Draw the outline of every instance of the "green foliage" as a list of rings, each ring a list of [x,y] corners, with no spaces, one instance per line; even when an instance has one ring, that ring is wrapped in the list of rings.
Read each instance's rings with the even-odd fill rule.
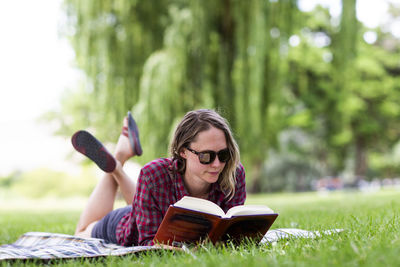
[[[6,176],[0,176],[0,188],[2,187],[7,188],[11,186],[14,182],[18,180],[21,175],[22,174],[18,171],[15,171]]]
[[[398,78],[398,74],[393,75],[392,69],[398,69],[398,55],[380,45],[378,40],[375,45],[367,44],[361,37],[363,32],[367,30],[356,20],[354,7],[355,1],[344,1],[343,12],[339,27],[335,28],[330,22],[329,14],[319,7],[310,16],[305,16],[304,26],[299,35],[301,41],[299,45],[291,48],[289,55],[289,64],[292,75],[290,79],[290,90],[288,101],[290,107],[287,111],[288,119],[288,127],[299,127],[317,142],[315,148],[310,154],[303,154],[312,159],[314,154],[321,155],[316,160],[327,167],[325,173],[329,175],[338,175],[346,169],[346,165],[350,158],[354,167],[354,175],[366,176],[370,166],[368,160],[371,154],[390,150],[392,145],[398,140],[399,128],[397,119],[399,115],[398,110],[393,103],[398,101],[399,91],[395,82]],[[318,46],[318,35],[330,41]],[[378,35],[378,39],[387,40],[388,36]],[[393,58],[397,58],[397,68],[393,62]]]
[[[365,176],[370,168],[369,159],[375,152],[384,157],[398,140],[400,129],[397,119],[400,114],[399,106],[399,41],[382,29],[374,29],[378,38],[374,44],[365,43],[362,37],[366,29],[356,18],[356,0],[342,1],[343,10],[338,24],[326,8],[318,6],[311,12],[299,11],[296,0],[280,1],[249,0],[245,1],[182,0],[144,1],[88,1],[64,0],[68,23],[63,30],[70,39],[76,53],[77,67],[83,70],[84,79],[77,89],[68,92],[62,100],[62,109],[45,117],[59,123],[58,133],[68,135],[81,128],[89,129],[103,142],[115,141],[120,133],[121,123],[128,110],[132,110],[138,123],[145,155],[138,159],[142,164],[157,157],[167,156],[167,148],[174,126],[187,111],[198,108],[213,108],[219,110],[230,122],[241,149],[241,159],[246,167],[252,190],[268,187],[271,177],[261,177],[263,165],[270,167],[275,163],[268,155],[280,155],[284,158],[309,158],[303,162],[317,161],[317,165],[325,166],[322,171],[324,175],[338,175],[352,164],[354,175]],[[311,149],[288,152],[281,149],[280,136],[293,130],[301,130],[315,144]],[[287,167],[293,166],[294,178],[297,170],[293,161],[289,159]]]
[[[91,193],[97,181],[92,168],[82,168],[80,175],[71,175],[64,172],[51,170],[45,168],[41,168],[25,172],[20,175],[7,187],[14,193],[19,196],[22,196],[30,198],[40,198],[52,196],[58,197],[87,196]]]
[[[138,121],[146,153],[141,160],[146,161],[165,155],[169,136],[177,120],[189,110],[202,107],[219,109],[232,125],[242,148],[243,161],[262,162],[266,155],[266,149],[275,142],[277,132],[283,127],[281,123],[282,109],[280,91],[285,70],[280,53],[281,48],[293,27],[291,22],[298,11],[294,0],[281,3],[255,0],[246,3],[234,1],[217,2],[213,1],[158,1],[153,5],[150,1],[140,2],[121,1],[117,3],[108,1],[100,3],[92,1],[82,3],[78,1],[66,0],[65,5],[69,23],[65,33],[70,36],[77,55],[78,67],[84,70],[87,78],[81,92],[72,93],[72,99],[78,97],[86,114],[83,122],[80,118],[77,123],[63,118],[62,132],[70,135],[70,129],[88,121],[87,127],[94,127],[99,138],[106,141],[116,137],[118,126],[126,111],[132,109]],[[80,104],[68,105],[69,100],[63,100],[69,107],[66,111],[74,117],[84,117],[78,112]],[[264,27],[276,29],[281,37],[272,39]],[[255,131],[248,132],[250,125]],[[260,146],[258,150],[252,149],[256,145]],[[271,53],[265,53],[266,46]]]
[[[264,192],[291,191],[308,191],[312,190],[312,181],[323,176],[326,172],[326,170],[319,160],[320,154],[321,152],[317,150],[319,145],[316,142],[317,138],[308,135],[299,129],[292,129],[292,130],[282,132],[279,136],[279,152],[275,151],[270,151],[269,158],[262,171],[263,182],[261,185],[261,191]],[[306,157],[301,155],[309,155]]]

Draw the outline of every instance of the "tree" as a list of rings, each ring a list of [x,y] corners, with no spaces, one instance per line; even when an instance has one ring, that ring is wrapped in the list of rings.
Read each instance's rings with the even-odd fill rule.
[[[83,70],[85,75],[84,85],[74,94],[86,96],[85,103],[88,113],[82,114],[74,114],[75,119],[86,115],[90,115],[90,125],[80,125],[86,127],[91,126],[97,129],[96,133],[104,139],[115,139],[119,131],[121,120],[138,100],[139,94],[139,81],[142,74],[143,65],[151,53],[162,47],[163,34],[167,23],[168,0],[151,1],[87,1],[65,0],[64,4],[67,17],[67,25],[63,30],[66,35],[70,37],[71,43],[75,51],[77,67]]]
[[[66,0],[68,17],[73,31],[72,40],[77,54],[78,66],[84,70],[89,80],[89,86],[85,90],[88,97],[93,96],[92,103],[87,105],[89,113],[97,113],[92,124],[100,136],[109,133],[118,134],[110,127],[116,127],[127,109],[133,109],[138,121],[146,152],[142,162],[164,154],[174,124],[188,110],[201,107],[216,108],[230,121],[242,148],[243,161],[260,170],[269,146],[276,144],[275,137],[281,128],[282,107],[280,98],[285,68],[282,59],[281,47],[285,45],[297,10],[296,1],[271,2],[258,0],[244,1],[225,0],[221,1],[162,1],[155,4],[150,1],[131,3],[127,1],[114,2],[108,1],[82,3],[78,1]],[[255,180],[259,179],[259,171],[254,171]],[[137,101],[127,100],[126,96],[132,96]],[[103,128],[105,122],[109,123],[109,127]],[[100,109],[92,108],[101,105]]]
[[[266,187],[261,184],[271,182],[264,178],[263,167],[269,155],[282,155],[278,152],[294,154],[284,157],[303,173],[301,177],[308,177],[307,171],[316,175],[323,169],[327,174],[336,175],[344,170],[349,158],[355,158],[355,174],[366,175],[368,152],[383,153],[397,140],[398,126],[395,119],[399,114],[394,101],[398,100],[397,80],[399,72],[396,59],[392,56],[396,51],[386,49],[380,39],[374,46],[362,42],[363,27],[357,20],[355,10],[356,0],[342,1],[343,8],[339,26],[333,25],[328,11],[320,6],[310,13],[298,11],[296,0],[275,1],[253,0],[244,1],[232,0],[215,1],[211,0],[87,1],[65,0],[68,24],[65,30],[70,37],[77,56],[77,66],[84,71],[86,79],[80,88],[66,95],[61,113],[61,131],[69,135],[78,128],[91,128],[102,141],[115,140],[120,131],[120,124],[128,109],[133,111],[138,123],[145,153],[139,160],[143,163],[166,154],[168,143],[175,125],[187,111],[197,108],[213,108],[219,110],[230,122],[241,149],[242,160],[248,172],[249,187],[253,192]],[[313,145],[305,146],[296,141],[296,149],[281,142],[281,137],[294,132],[294,137],[306,135]],[[313,161],[320,163],[323,168],[313,168]],[[378,132],[386,136],[375,142]]]
[[[319,8],[313,11],[305,25],[314,27],[303,30],[301,44],[291,50],[289,57],[292,76],[291,81],[291,91],[294,96],[290,106],[296,107],[289,115],[289,126],[296,126],[301,128],[314,138],[316,145],[313,151],[316,161],[320,161],[327,167],[325,175],[337,175],[344,170],[349,158],[353,161],[354,167],[352,171],[355,176],[366,176],[368,172],[368,156],[369,152],[381,153],[388,150],[397,141],[398,127],[397,117],[400,115],[393,101],[398,101],[398,89],[396,83],[398,76],[396,64],[398,58],[395,52],[384,48],[378,41],[375,45],[367,44],[362,37],[366,30],[355,18],[355,2],[345,1],[339,30],[329,25],[330,17],[326,10]],[[326,45],[319,47],[315,45],[316,38],[324,37]]]

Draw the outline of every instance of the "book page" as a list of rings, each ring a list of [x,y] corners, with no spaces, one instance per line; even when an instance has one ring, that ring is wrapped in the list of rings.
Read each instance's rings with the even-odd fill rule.
[[[240,205],[232,208],[227,212],[225,217],[228,218],[233,216],[250,215],[251,215],[271,214],[275,212],[267,206],[259,205]]]
[[[187,196],[184,196],[181,200],[177,201],[173,206],[201,212],[217,215],[222,217],[226,215],[225,214],[224,212],[219,206],[212,202],[204,199]]]

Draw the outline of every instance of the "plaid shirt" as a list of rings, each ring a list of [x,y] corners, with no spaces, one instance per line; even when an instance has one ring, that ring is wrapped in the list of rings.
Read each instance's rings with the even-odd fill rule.
[[[142,169],[140,173],[137,185],[137,189],[133,203],[133,207],[132,211],[124,216],[119,223],[116,230],[118,244],[126,246],[139,245],[153,245],[153,239],[166,213],[169,206],[175,203],[184,196],[189,195],[184,185],[183,176],[173,170],[177,165],[170,159],[166,158],[162,158],[153,161],[145,165]],[[235,196],[229,201],[225,200],[225,195],[220,188],[218,183],[213,183],[208,199],[221,207],[225,212],[232,207],[244,204],[246,198],[245,181],[245,172],[241,163],[237,170],[236,175]]]

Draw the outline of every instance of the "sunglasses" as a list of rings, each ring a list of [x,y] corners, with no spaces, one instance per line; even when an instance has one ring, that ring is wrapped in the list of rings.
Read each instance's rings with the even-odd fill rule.
[[[218,156],[219,161],[223,163],[227,162],[230,158],[230,154],[228,148],[221,150],[217,152],[209,150],[198,152],[188,147],[186,147],[186,149],[193,153],[197,155],[201,164],[209,164],[215,161],[216,156]]]

